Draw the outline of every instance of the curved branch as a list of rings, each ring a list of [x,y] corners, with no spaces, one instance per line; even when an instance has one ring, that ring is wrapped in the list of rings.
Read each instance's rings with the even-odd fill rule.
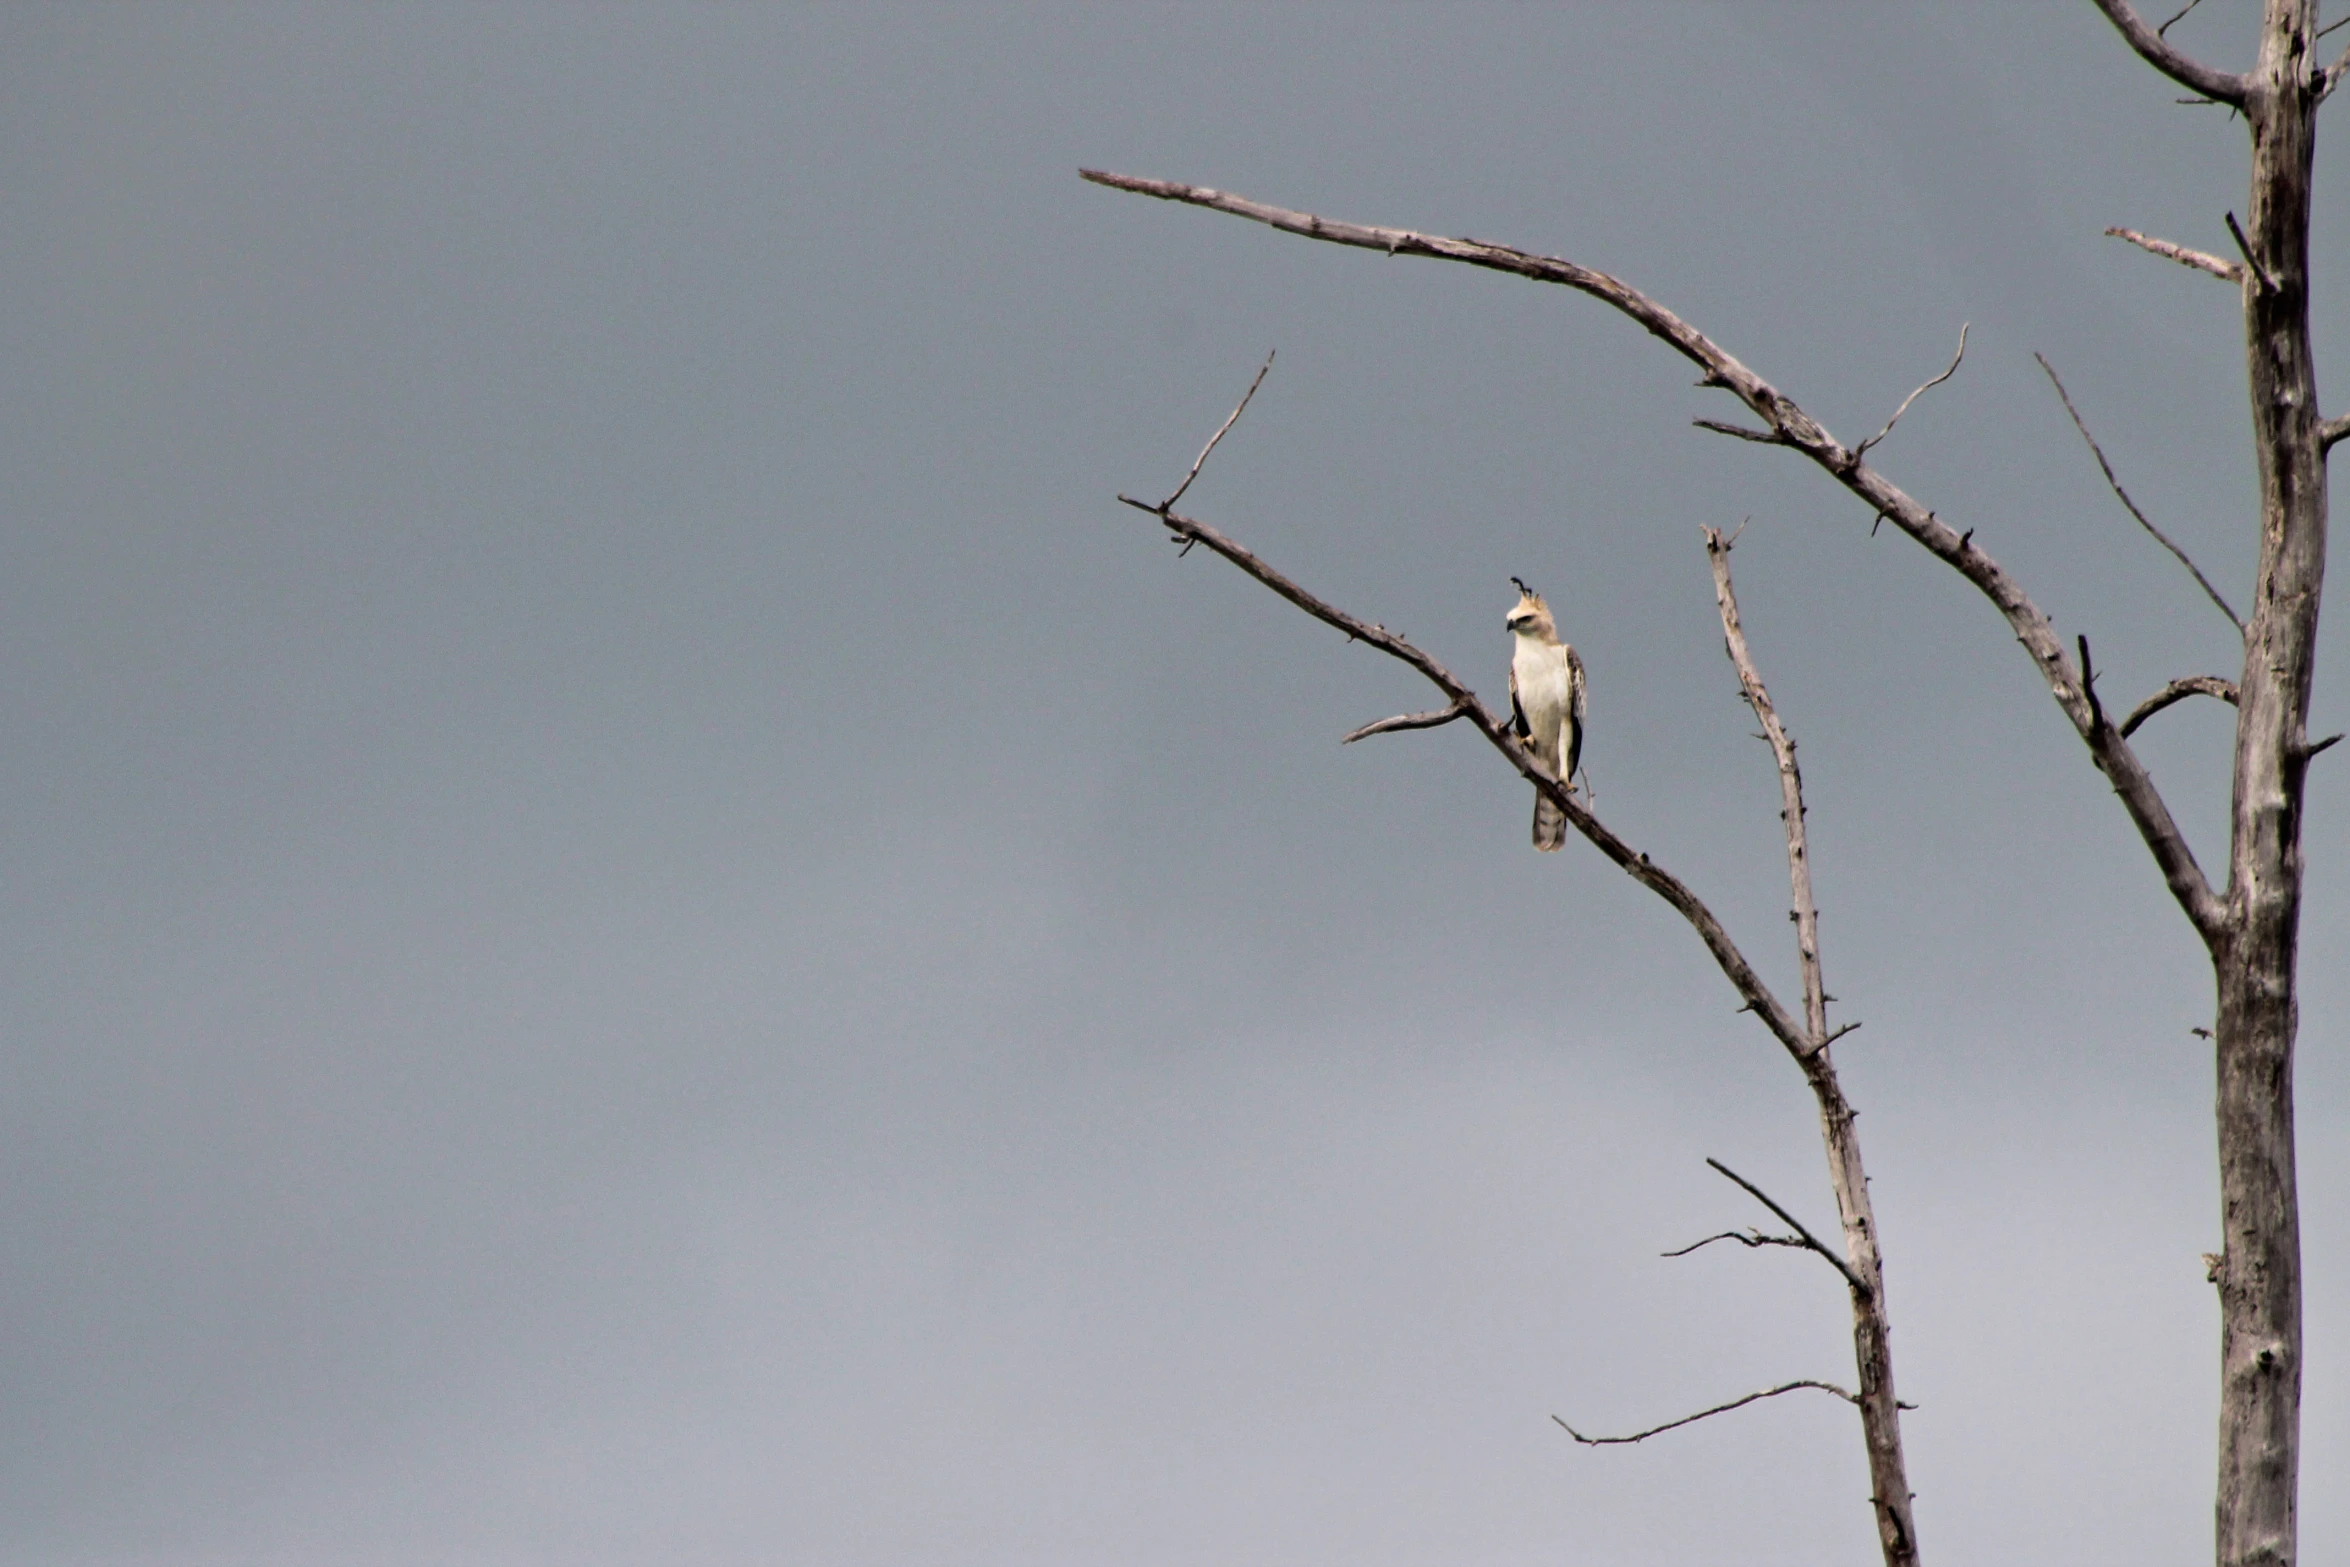
[[[1729,1231],[1709,1236],[1688,1246],[1658,1254],[1664,1258],[1677,1258],[1689,1255],[1709,1244],[1724,1240],[1733,1241],[1748,1249],[1757,1249],[1765,1247],[1782,1247],[1803,1250],[1813,1249],[1809,1243],[1799,1236],[1779,1236],[1766,1234],[1753,1227],[1745,1232]]]
[[[2123,722],[2119,731],[2126,737],[2154,715],[2191,695],[2201,694],[2235,705],[2239,704],[2239,691],[2234,683],[2217,676],[2192,676],[2174,680],[2140,704]]]
[[[2350,433],[2350,415],[2342,415],[2322,422],[2319,427],[2318,437],[2321,454],[2325,453]]]
[[[1636,1443],[1655,1435],[1768,1398],[1800,1389],[1814,1389],[1833,1394],[1848,1403],[1859,1403],[1856,1395],[1836,1385],[1820,1381],[1805,1379],[1781,1384],[1630,1435],[1603,1437],[1585,1436],[1554,1414],[1552,1418],[1577,1442],[1584,1445],[1612,1445]]]
[[[1642,325],[1704,371],[1702,383],[1732,392],[1781,439],[1971,582],[1998,610],[2032,658],[2058,704],[2113,787],[2182,910],[2207,943],[2224,937],[2227,917],[2149,774],[2114,728],[2096,721],[2070,657],[2047,617],[2003,568],[1954,529],[1847,448],[1792,400],[1661,304],[1609,275],[1567,261],[1470,240],[1338,222],[1206,188],[1083,169],[1081,177],[1106,187],[1226,212],[1309,238],[1391,254],[1452,260],[1572,288],[1601,300]]]
[[[2134,50],[2153,67],[2181,85],[2214,100],[2240,108],[2244,106],[2251,87],[2246,77],[2204,66],[2168,44],[2156,29],[2147,25],[2127,0],[2094,0],[2098,7]]]
[[[1341,744],[1349,744],[1378,734],[1439,727],[1465,716],[1466,709],[1457,702],[1445,708],[1426,712],[1403,714],[1366,724],[1342,737]]]
[[[1952,361],[1945,371],[1923,383],[1907,396],[1879,432],[1865,439],[1854,450],[1854,457],[1861,457],[1885,439],[1919,396],[1934,386],[1950,379],[1961,365],[1966,347],[1969,325],[1963,322],[1957,347]]]

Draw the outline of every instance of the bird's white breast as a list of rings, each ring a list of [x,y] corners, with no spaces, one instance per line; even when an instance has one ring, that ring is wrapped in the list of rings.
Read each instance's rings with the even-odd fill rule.
[[[1549,729],[1559,724],[1568,712],[1572,698],[1571,675],[1568,651],[1563,645],[1548,645],[1521,638],[1514,652],[1513,665],[1519,702],[1529,721]]]

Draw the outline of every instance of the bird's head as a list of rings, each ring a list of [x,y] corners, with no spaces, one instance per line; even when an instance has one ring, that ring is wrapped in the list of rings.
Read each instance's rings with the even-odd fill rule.
[[[1515,634],[1541,636],[1546,633],[1555,636],[1555,624],[1544,600],[1520,579],[1514,576],[1510,579],[1518,589],[1520,597],[1505,619],[1505,627]]]

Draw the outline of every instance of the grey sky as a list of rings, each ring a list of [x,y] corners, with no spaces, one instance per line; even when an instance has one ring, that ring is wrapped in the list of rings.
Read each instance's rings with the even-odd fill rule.
[[[1874,1547],[1850,1413],[1791,1397],[1632,1449],[1577,1450],[1548,1418],[1626,1430],[1789,1377],[1851,1375],[1834,1276],[1790,1254],[1655,1254],[1757,1216],[1701,1162],[1723,1157],[1811,1216],[1830,1212],[1806,1096],[1682,926],[1587,850],[1533,855],[1525,790],[1460,733],[1334,742],[1426,693],[1113,501],[1170,487],[1271,347],[1280,363],[1191,499],[1285,568],[1500,692],[1511,572],[1545,589],[1591,670],[1590,762],[1607,819],[1700,887],[1780,984],[1790,980],[1773,785],[1721,654],[1697,526],[1754,518],[1735,558],[1750,634],[1806,756],[1828,969],[1884,1231],[1921,1531],[1930,1560],[2183,1564],[2207,1557],[2216,1315],[2196,1254],[2216,1243],[2201,963],[2144,854],[2002,628],[1958,582],[1789,459],[1688,429],[1732,410],[1650,339],[1589,300],[1459,269],[1340,251],[1080,184],[1080,163],[1198,182],[1345,217],[1497,239],[1607,267],[1671,303],[1849,437],[1873,429],[1973,323],[1968,361],[1881,448],[1886,467],[2094,639],[2111,703],[2228,663],[2226,624],[2113,503],[2030,358],[2048,353],[2140,499],[2240,599],[2252,559],[2237,319],[2226,289],[2098,235],[2117,222],[2219,250],[2243,187],[2243,135],[2135,62],[2084,1],[2059,6],[1343,9],[25,8],[0,14],[0,781],[0,1562],[1022,1564],[1865,1561]],[[2350,1272],[2344,767],[2313,782],[2300,1098],[2310,1293],[2304,1553],[2350,1552]],[[2198,703],[2159,719],[2144,746],[2208,862],[2224,830],[2226,714]],[[2334,122],[2319,152],[2319,279],[2350,257]],[[2178,36],[2234,64],[2246,19],[2207,4]],[[2319,680],[2319,731],[2350,727],[2337,640]],[[2350,354],[2344,300],[2320,288],[2320,366]]]

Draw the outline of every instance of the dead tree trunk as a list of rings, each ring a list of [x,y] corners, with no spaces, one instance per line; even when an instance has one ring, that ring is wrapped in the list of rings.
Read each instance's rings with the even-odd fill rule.
[[[2212,949],[2216,978],[2217,1117],[2224,1233],[2217,1279],[2222,1305],[2222,1398],[2216,1532],[2221,1567],[2284,1567],[2295,1559],[2299,1410],[2302,1358],[2300,1253],[2292,1094],[2292,1058],[2297,1026],[2296,961],[2303,872],[2301,829],[2311,683],[2326,551],[2327,486],[2308,320],[2308,243],[2315,109],[2329,82],[2310,56],[2317,24],[2316,0],[2268,0],[2259,61],[2246,80],[2243,107],[2252,129],[2253,157],[2243,291],[2251,410],[2260,486],[2261,548],[2241,678],[2233,781],[2228,929]]]

